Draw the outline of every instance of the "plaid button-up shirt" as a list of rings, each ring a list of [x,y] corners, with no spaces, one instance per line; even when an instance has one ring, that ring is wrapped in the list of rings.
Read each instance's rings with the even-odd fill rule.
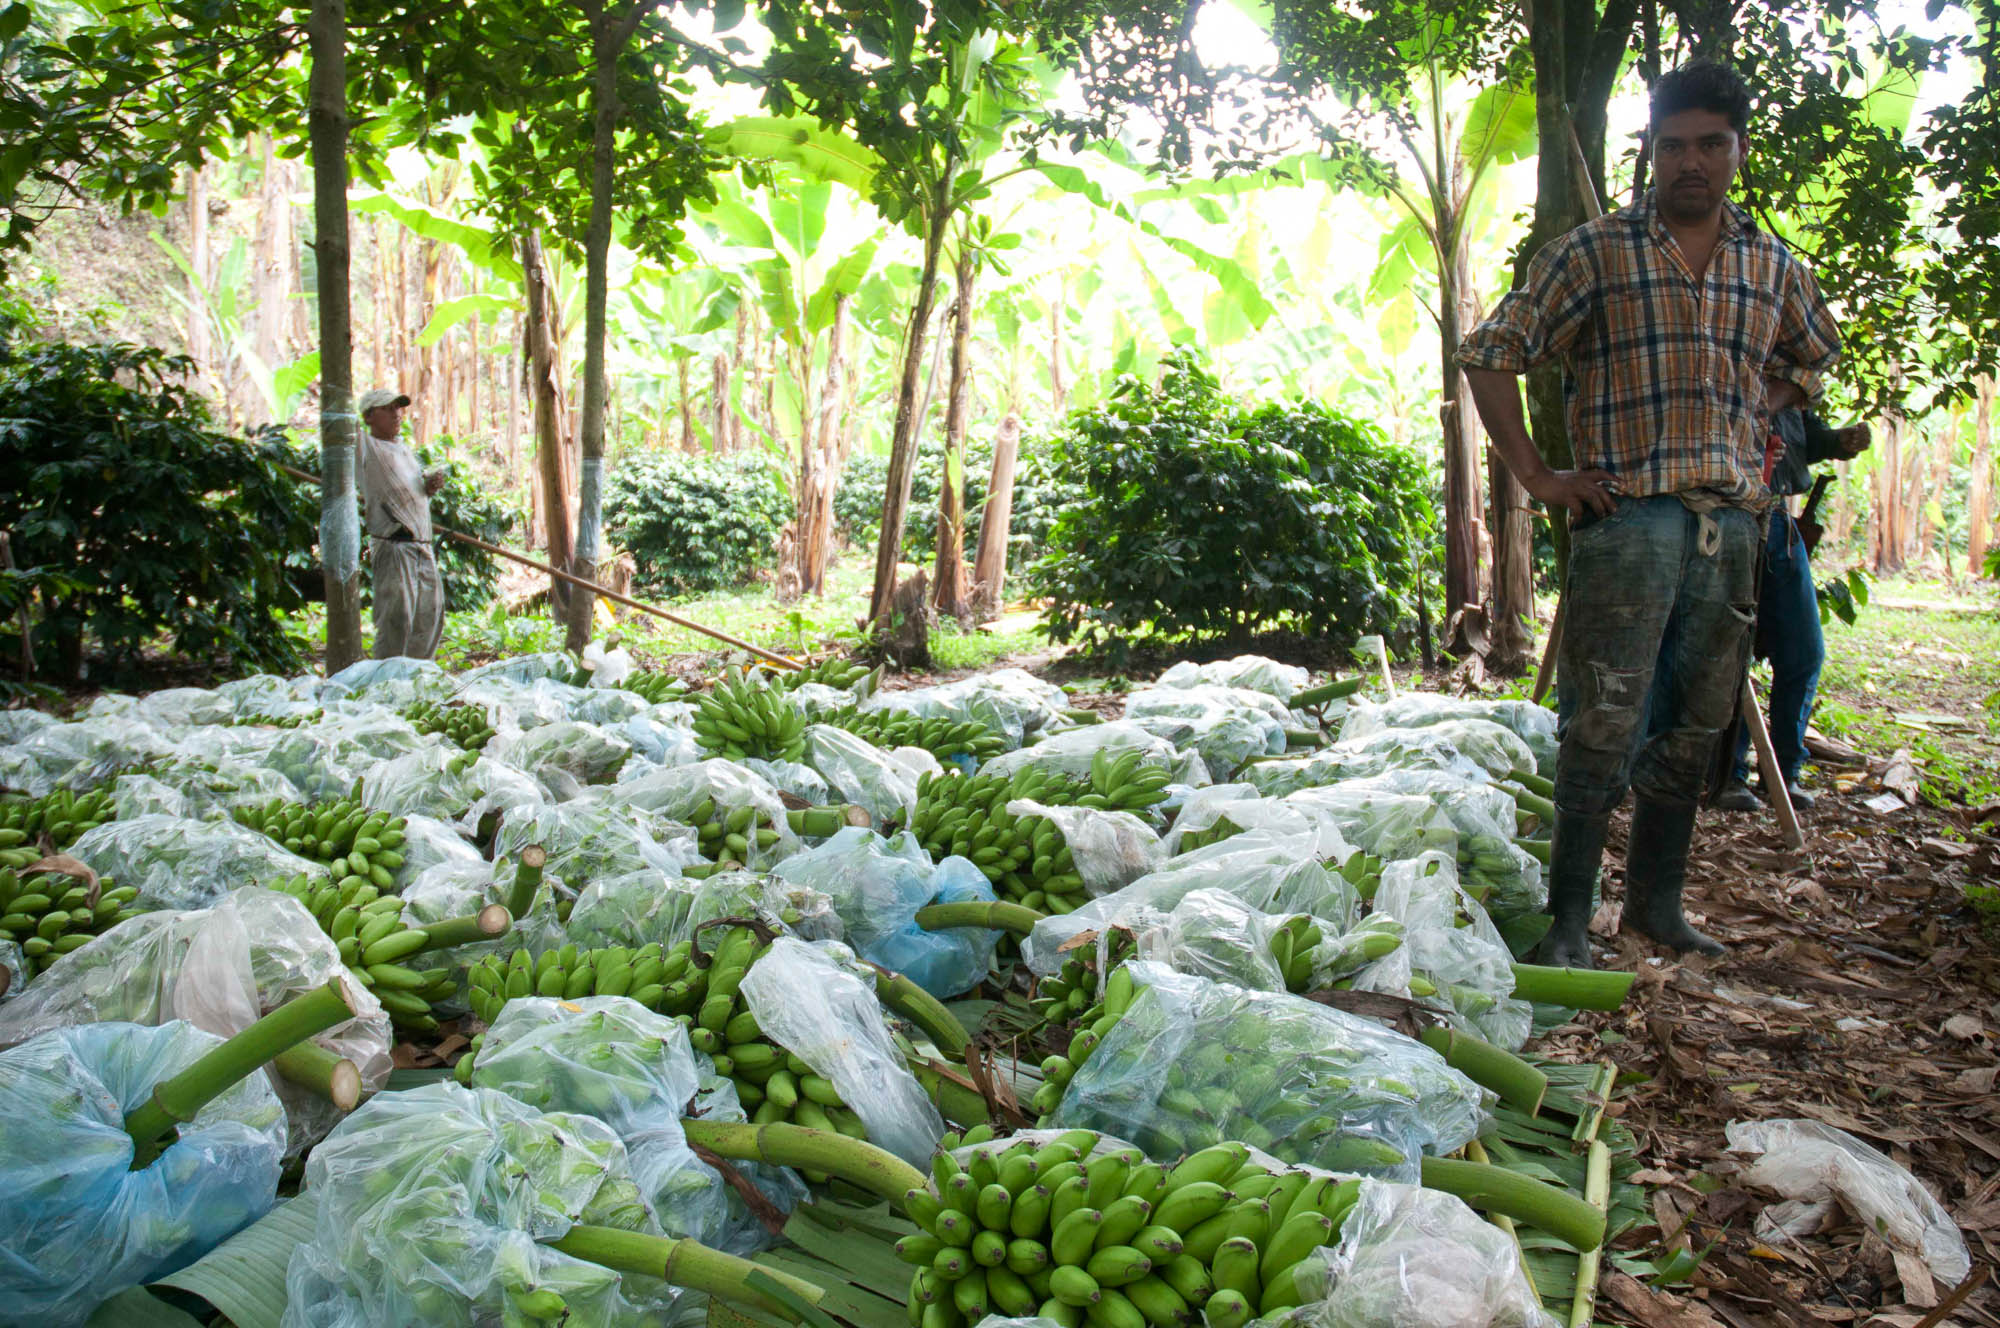
[[[1632,497],[1711,491],[1724,502],[1753,505],[1763,501],[1764,375],[1795,383],[1815,402],[1821,394],[1821,377],[1839,358],[1838,329],[1809,270],[1779,242],[1726,202],[1719,238],[1704,275],[1697,281],[1649,195],[1643,202],[1584,224],[1548,245],[1532,261],[1525,289],[1507,293],[1493,314],[1461,344],[1457,360],[1464,367],[1522,372],[1556,355],[1563,361],[1567,424],[1577,467],[1608,470]]]

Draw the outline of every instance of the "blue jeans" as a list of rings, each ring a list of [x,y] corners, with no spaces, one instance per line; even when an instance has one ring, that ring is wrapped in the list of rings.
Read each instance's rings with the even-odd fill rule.
[[[1558,681],[1559,747],[1555,802],[1561,811],[1585,815],[1607,814],[1622,801],[1628,786],[1650,801],[1685,806],[1698,802],[1716,746],[1733,713],[1755,618],[1756,552],[1763,522],[1755,514],[1730,507],[1700,516],[1669,496],[1619,500],[1612,516],[1579,523],[1571,536]]]
[[[1814,578],[1807,551],[1793,519],[1781,510],[1774,510],[1770,519],[1766,565],[1761,590],[1757,647],[1771,662],[1772,680],[1768,702],[1770,732],[1778,763],[1787,783],[1795,782],[1804,760],[1804,733],[1815,702],[1816,690],[1825,652]],[[1734,756],[1734,776],[1739,782],[1748,778],[1749,732],[1740,730]]]

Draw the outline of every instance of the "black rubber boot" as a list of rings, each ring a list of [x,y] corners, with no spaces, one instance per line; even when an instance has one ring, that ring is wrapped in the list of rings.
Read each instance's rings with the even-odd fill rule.
[[[1620,926],[1681,954],[1690,951],[1715,957],[1725,953],[1724,945],[1690,926],[1684,915],[1682,900],[1688,853],[1697,812],[1696,805],[1675,806],[1635,797],[1626,866],[1626,892]]]
[[[1546,911],[1553,916],[1552,925],[1534,955],[1535,962],[1548,966],[1593,969],[1587,928],[1595,909],[1595,891],[1609,819],[1608,815],[1584,815],[1558,811],[1554,829],[1548,880],[1549,898]]]

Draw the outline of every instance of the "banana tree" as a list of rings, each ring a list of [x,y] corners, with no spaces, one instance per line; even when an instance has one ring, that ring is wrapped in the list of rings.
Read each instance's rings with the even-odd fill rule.
[[[733,273],[756,303],[782,350],[784,372],[775,381],[773,421],[796,421],[796,431],[771,439],[793,467],[795,508],[790,565],[781,574],[789,591],[822,595],[833,542],[833,497],[844,458],[840,444],[852,301],[871,273],[886,230],[857,194],[824,178],[783,178],[752,193],[733,183],[722,184],[717,202],[702,214],[703,224],[693,242],[708,267]],[[750,141],[747,125],[744,137],[730,139],[742,146]]]

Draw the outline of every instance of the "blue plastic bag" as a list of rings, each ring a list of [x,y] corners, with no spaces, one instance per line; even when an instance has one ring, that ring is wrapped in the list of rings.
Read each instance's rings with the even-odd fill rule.
[[[184,1267],[269,1210],[275,1198],[286,1134],[285,1114],[265,1075],[251,1075],[210,1103],[148,1168],[130,1170],[134,1146],[122,1123],[126,1114],[147,1100],[155,1086],[220,1044],[221,1040],[179,1020],[155,1027],[113,1021],[42,1034],[0,1054],[0,1102],[6,1103],[8,1124],[0,1136],[0,1246],[0,1324],[60,1328],[85,1321],[99,1303],[122,1291]]]
[[[926,851],[906,832],[887,839],[863,827],[846,827],[822,844],[786,859],[773,869],[773,876],[790,884],[810,887],[829,896],[845,930],[845,940],[863,959],[906,976],[935,997],[946,1000],[964,993],[980,982],[990,966],[1000,933],[989,929],[957,928],[932,933],[916,925],[915,913],[929,904],[996,899],[990,883],[971,861],[955,856],[934,867]]]

